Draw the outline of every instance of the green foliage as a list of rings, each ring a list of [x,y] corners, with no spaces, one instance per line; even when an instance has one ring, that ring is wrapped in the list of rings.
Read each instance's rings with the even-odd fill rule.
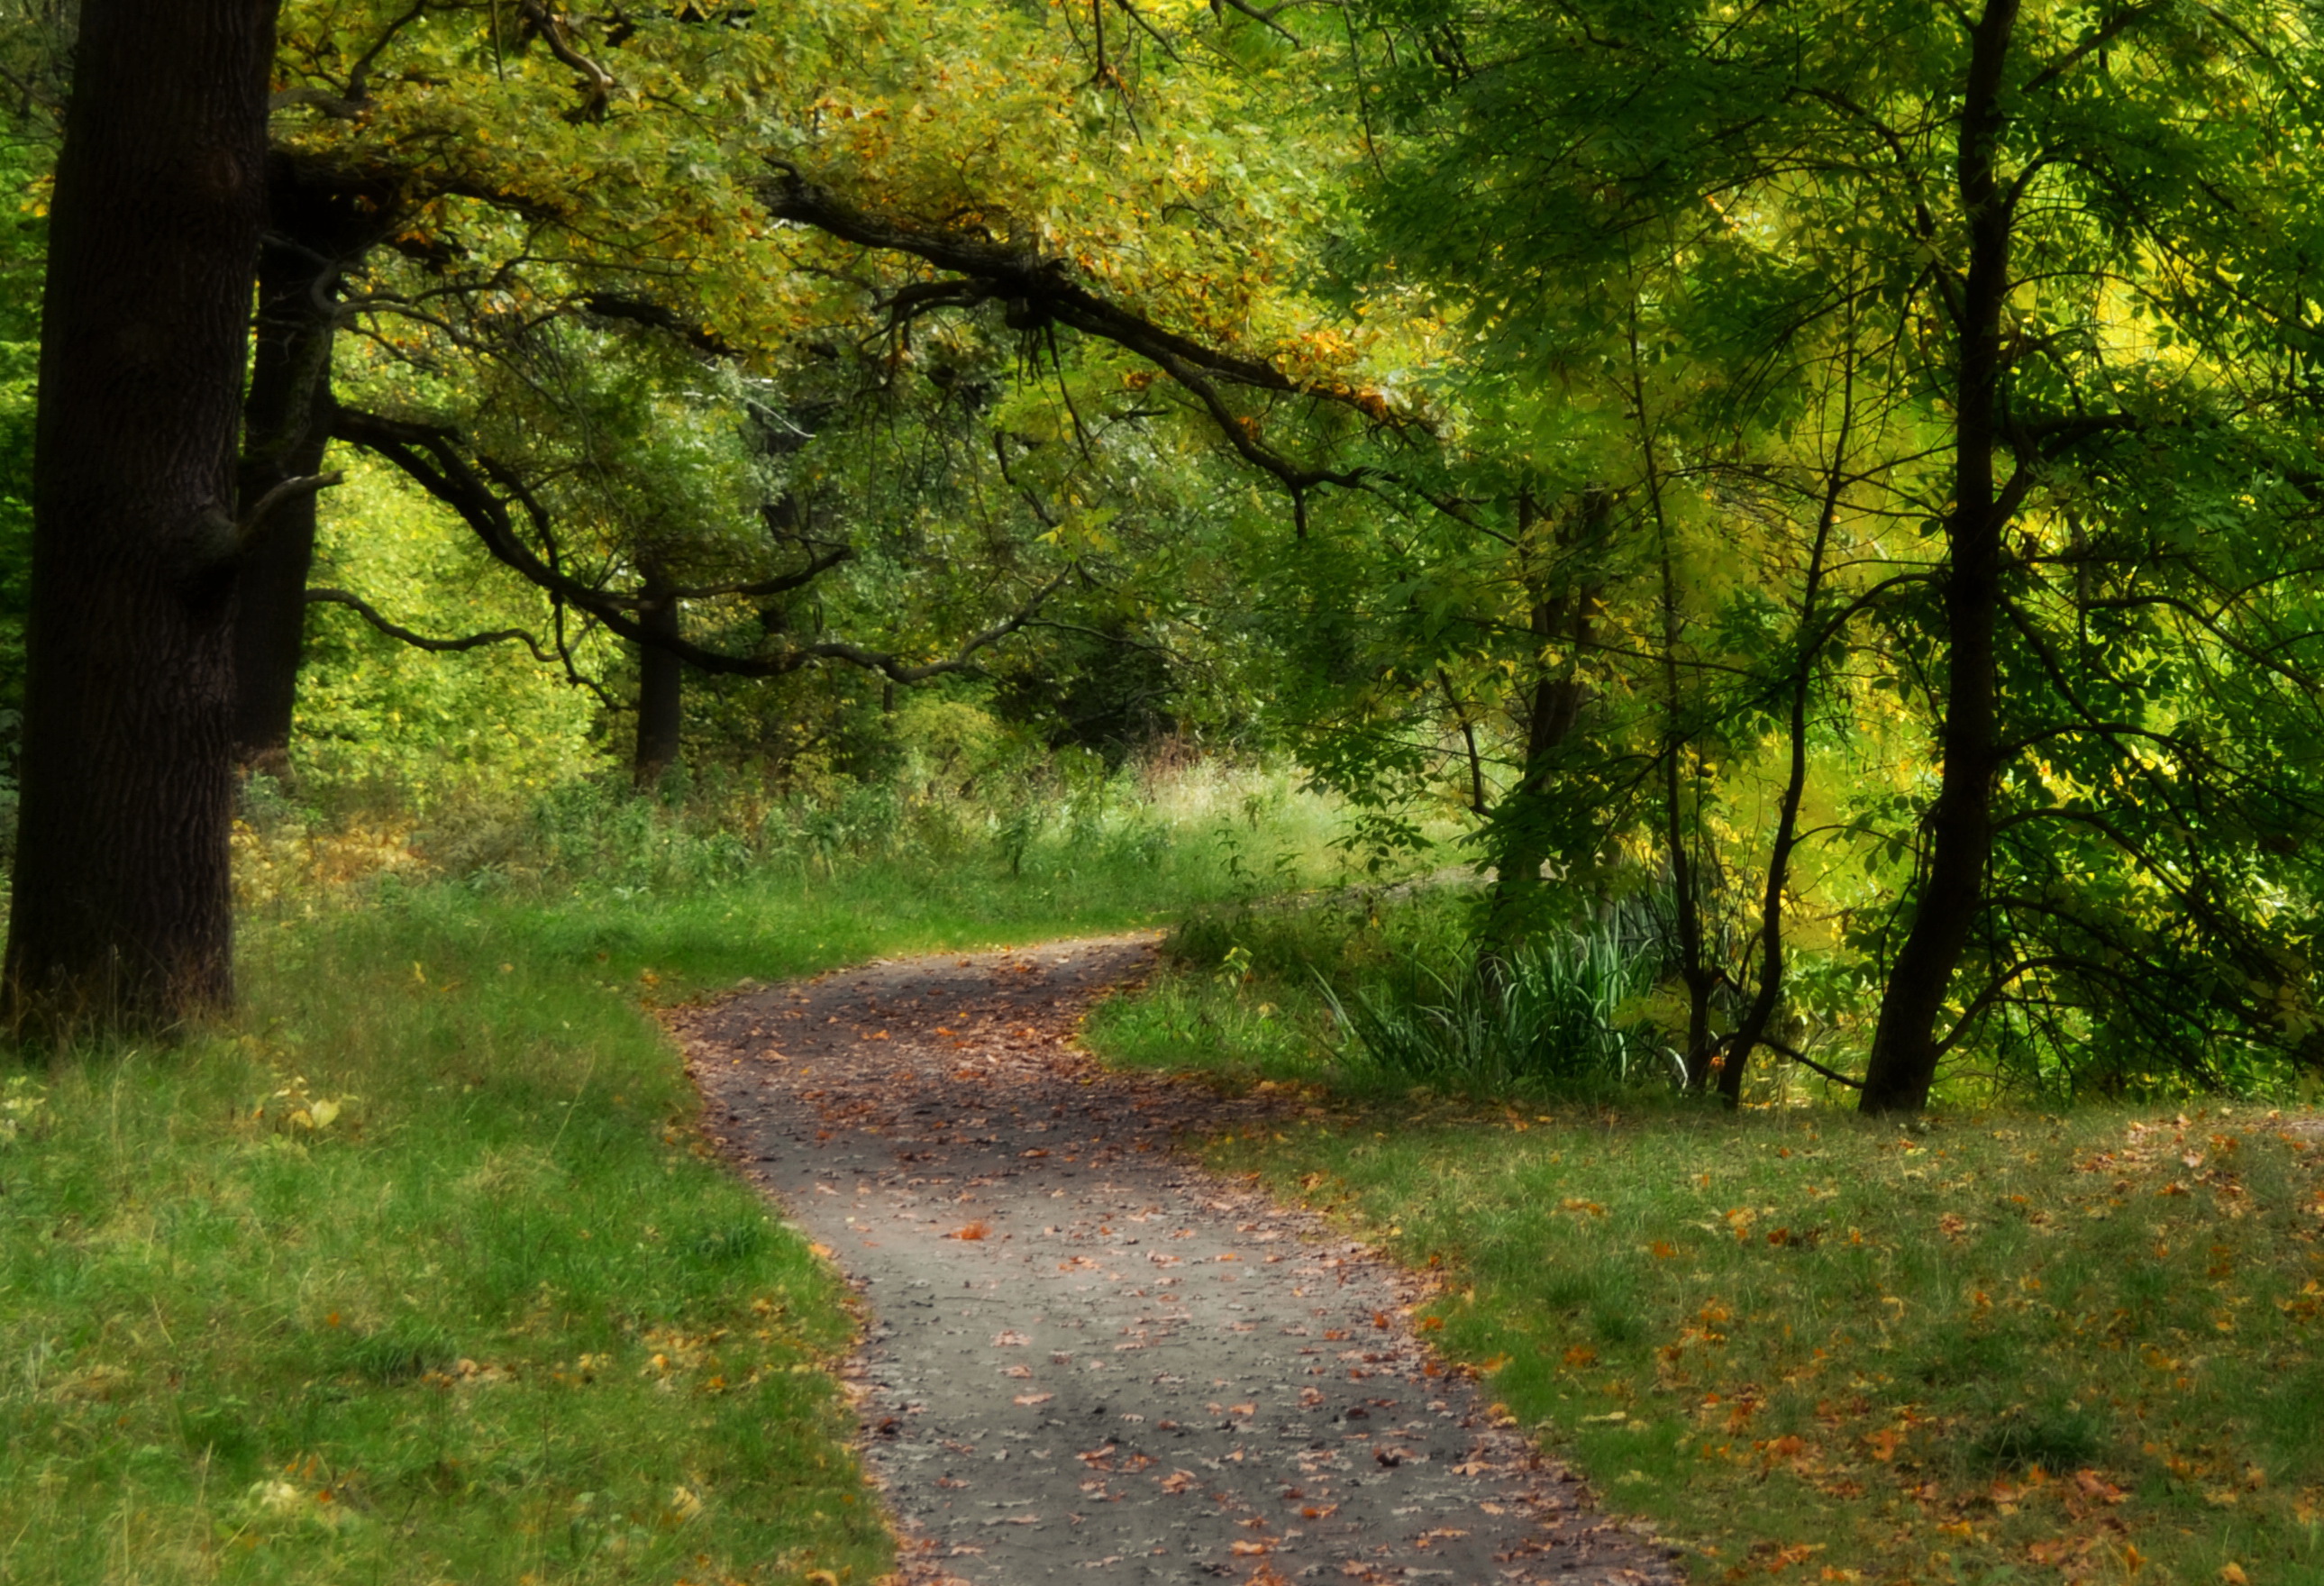
[[[667,1045],[634,1009],[521,916],[485,922],[435,897],[258,928],[246,944],[244,1029],[199,1036],[182,1048],[88,1051],[10,1080],[11,1138],[0,1148],[0,1325],[15,1345],[0,1394],[0,1495],[9,1578],[53,1581],[497,1578],[669,1580],[713,1567],[722,1579],[799,1582],[813,1567],[866,1581],[884,1568],[890,1544],[847,1446],[848,1414],[822,1367],[851,1331],[836,1282],[698,1143],[696,1100]]]

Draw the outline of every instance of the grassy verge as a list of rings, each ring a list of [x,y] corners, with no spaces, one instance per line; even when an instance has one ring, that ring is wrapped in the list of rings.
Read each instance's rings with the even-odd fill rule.
[[[904,862],[760,873],[724,886],[506,890],[384,877],[358,902],[271,880],[244,931],[244,1010],[235,1024],[174,1047],[99,1049],[0,1075],[0,1581],[869,1582],[888,1569],[890,1544],[847,1446],[844,1409],[823,1365],[850,1337],[841,1290],[800,1240],[696,1147],[691,1088],[640,1003],[899,952],[1125,927],[1246,883],[1190,841],[1182,854],[963,859],[942,872]]]
[[[1313,1083],[1330,1121],[1214,1144],[1216,1160],[1330,1209],[1445,1282],[1430,1320],[1446,1351],[1485,1372],[1491,1394],[1591,1476],[1616,1508],[1646,1517],[1686,1549],[1701,1580],[2324,1581],[2324,1140],[2285,1137],[2283,1118],[2258,1108],[2087,1109],[2066,1117],[1958,1111],[1905,1130],[1823,1107],[1772,1106],[1732,1117],[1653,1098],[1517,1108],[1337,1089],[1296,942],[1358,959],[1378,950],[1377,930],[1260,922],[1244,960],[1222,975],[1218,927],[1194,935],[1194,962],[1139,999],[1107,1005],[1092,1030],[1101,1049],[1129,1061],[1197,1063],[1236,1077]]]

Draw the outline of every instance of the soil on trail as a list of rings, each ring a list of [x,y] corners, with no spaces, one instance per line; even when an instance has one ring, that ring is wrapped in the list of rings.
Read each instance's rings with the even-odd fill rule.
[[[1676,1581],[1665,1553],[1593,1513],[1577,1480],[1546,1464],[1414,1334],[1408,1315],[1423,1287],[1313,1219],[1205,1172],[1169,1148],[1177,1136],[1257,1123],[1297,1104],[1262,1095],[1232,1100],[1194,1082],[1106,1072],[1072,1045],[1080,1016],[1094,996],[1147,973],[1154,944],[1144,936],[1090,939],[977,955],[884,962],[799,983],[756,989],[674,1017],[721,1144],[840,1265],[867,1300],[872,1323],[856,1368],[867,1456],[904,1529],[908,1580],[1026,1586],[1054,1580],[1141,1582],[1440,1580],[1459,1582]]]

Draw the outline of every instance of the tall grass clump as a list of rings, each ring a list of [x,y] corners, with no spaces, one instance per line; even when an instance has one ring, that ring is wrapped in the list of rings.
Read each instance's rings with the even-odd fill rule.
[[[1684,1075],[1658,1031],[1632,1010],[1655,981],[1657,964],[1611,928],[1566,935],[1471,959],[1451,972],[1414,957],[1404,974],[1360,983],[1346,997],[1317,977],[1335,1024],[1346,1033],[1342,1062],[1350,1078],[1361,1083],[1423,1085],[1456,1094],[1484,1097],[1616,1087]]]

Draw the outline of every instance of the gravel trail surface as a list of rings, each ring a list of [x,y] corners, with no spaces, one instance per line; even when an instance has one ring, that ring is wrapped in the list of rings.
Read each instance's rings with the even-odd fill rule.
[[[867,1458],[902,1526],[909,1581],[991,1586],[1215,1581],[1676,1581],[1667,1554],[1596,1513],[1578,1480],[1542,1462],[1411,1329],[1420,1284],[1316,1222],[1174,1154],[1176,1137],[1263,1121],[1298,1104],[1266,1096],[1230,1100],[1194,1082],[1104,1071],[1072,1044],[1091,1000],[1148,972],[1153,938],[1124,936],[872,964],[672,1014],[723,1147],[839,1264],[864,1297],[872,1320],[856,1368]]]

